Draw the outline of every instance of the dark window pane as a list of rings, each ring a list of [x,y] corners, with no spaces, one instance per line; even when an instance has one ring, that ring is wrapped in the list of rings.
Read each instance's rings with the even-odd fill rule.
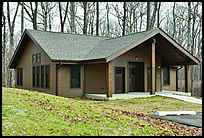
[[[19,85],[19,68],[17,68],[17,85]]]
[[[50,66],[48,65],[46,65],[46,88],[49,88],[50,86]]]
[[[35,88],[35,66],[33,66],[33,85]]]
[[[37,66],[37,87],[41,86],[40,85],[40,66]]]
[[[164,85],[170,85],[170,68],[169,67],[165,67],[164,69],[163,67],[163,79]]]
[[[20,85],[23,85],[23,68],[20,68]]]
[[[78,65],[75,65],[71,66],[71,88],[80,88],[80,66]]]
[[[44,87],[44,66],[41,66],[41,87]]]

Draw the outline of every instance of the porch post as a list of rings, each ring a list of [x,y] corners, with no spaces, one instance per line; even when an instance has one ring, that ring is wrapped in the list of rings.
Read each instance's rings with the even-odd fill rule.
[[[106,87],[106,97],[112,97],[112,61],[111,61],[107,63],[106,64],[106,72],[105,70],[106,74],[106,83],[105,81],[106,85],[105,83]]]
[[[185,91],[186,93],[190,92],[190,77],[189,70],[189,66],[187,63],[185,66]]]
[[[151,48],[151,89],[150,93],[151,95],[155,95],[155,47],[156,39],[153,39],[152,45]]]

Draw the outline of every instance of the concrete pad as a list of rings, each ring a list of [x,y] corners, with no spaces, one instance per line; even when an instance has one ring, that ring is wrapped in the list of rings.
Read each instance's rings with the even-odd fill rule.
[[[175,122],[186,125],[191,126],[202,128],[202,112],[197,112],[196,115],[186,115],[170,116],[160,116],[151,114],[147,115],[153,117],[158,118],[164,120],[168,120],[172,122]]]
[[[196,115],[196,112],[194,111],[159,111],[155,113],[155,115],[162,116],[175,115]]]
[[[112,97],[106,97],[106,94],[85,94],[85,97],[92,99],[105,100],[110,100],[125,99],[138,98],[143,97],[147,97],[156,96],[154,95],[150,95],[150,93],[146,92],[129,92],[129,93],[113,94],[112,93]]]

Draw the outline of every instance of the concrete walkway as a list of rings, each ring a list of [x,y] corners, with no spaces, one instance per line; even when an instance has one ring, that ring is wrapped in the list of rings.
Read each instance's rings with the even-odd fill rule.
[[[177,99],[188,102],[193,103],[202,104],[202,99],[200,99],[192,97],[177,95],[178,94],[187,94],[188,96],[188,93],[184,93],[180,92],[181,93],[177,92],[165,91],[161,92],[157,92],[156,95],[159,96],[163,96]]]
[[[156,92],[156,94],[154,95],[150,95],[150,92],[133,92],[117,94],[112,94],[112,97],[106,97],[106,94],[85,94],[85,97],[92,99],[105,100],[109,100],[126,99],[137,98],[144,97],[159,96],[163,96],[171,98],[173,98],[181,100],[188,102],[200,104],[202,104],[202,99],[200,99],[192,97],[187,97],[191,95],[190,93],[179,92],[173,91],[163,91],[161,92]],[[182,95],[189,95],[187,96],[180,96]]]

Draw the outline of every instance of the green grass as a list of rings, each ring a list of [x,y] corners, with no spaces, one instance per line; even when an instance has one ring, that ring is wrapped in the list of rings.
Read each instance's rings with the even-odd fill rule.
[[[22,136],[26,135],[37,136],[70,136],[74,135],[81,136],[96,136],[100,135],[105,136],[113,135],[122,136],[127,135],[134,136],[153,135],[151,136],[160,135],[202,135],[202,129],[192,127],[184,126],[174,122],[164,121],[146,116],[146,114],[153,114],[157,111],[164,111],[191,110],[199,112],[202,112],[202,105],[185,102],[169,98],[156,96],[147,98],[137,98],[125,100],[101,101],[92,100],[85,98],[66,98],[33,91],[19,89],[7,88],[2,87],[2,135],[11,136]]]

